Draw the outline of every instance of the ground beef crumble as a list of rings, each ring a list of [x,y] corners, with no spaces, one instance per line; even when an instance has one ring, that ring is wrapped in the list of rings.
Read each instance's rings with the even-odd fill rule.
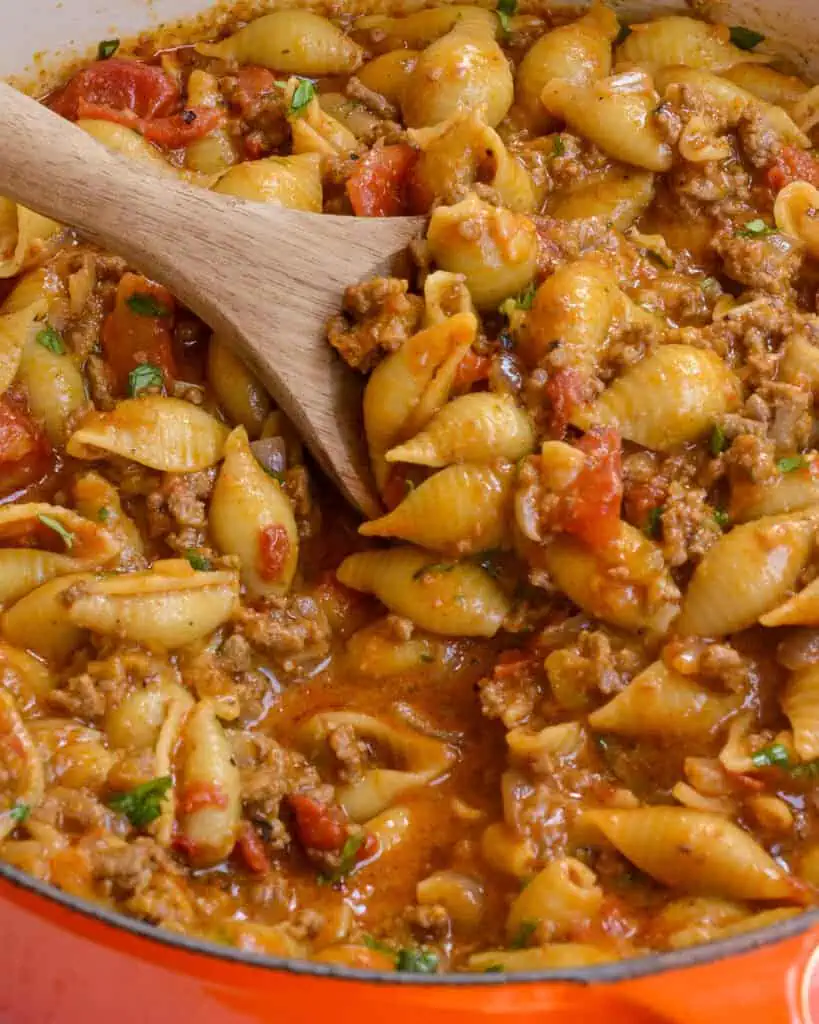
[[[375,278],[362,284],[350,286],[345,291],[342,315],[333,318],[328,325],[328,336],[330,343],[350,366],[363,372],[371,370],[384,353],[394,351],[419,328],[423,309],[423,301],[419,296],[408,294],[408,282],[397,278]]]

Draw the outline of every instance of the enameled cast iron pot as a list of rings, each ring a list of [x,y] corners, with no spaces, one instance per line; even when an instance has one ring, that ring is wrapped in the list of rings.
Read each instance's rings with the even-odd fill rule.
[[[525,1024],[819,1024],[819,910],[758,932],[687,950],[601,966],[515,976],[513,983],[493,974],[433,978],[415,975],[381,975],[322,964],[285,962],[183,939],[60,893],[0,863],[0,1024],[268,1024],[320,1024],[466,1024],[479,1020]],[[73,58],[92,54],[99,38],[126,37],[199,16],[206,27],[225,12],[190,0],[4,0],[0,5],[0,74],[24,86],[47,85],[49,73]],[[757,0],[752,4],[703,1],[712,19],[762,29],[819,81],[819,0]],[[334,10],[399,13],[425,5],[424,0],[339,0]],[[615,5],[626,19],[683,8],[683,0],[640,0]],[[276,0],[239,0],[228,5],[239,18],[274,8]]]

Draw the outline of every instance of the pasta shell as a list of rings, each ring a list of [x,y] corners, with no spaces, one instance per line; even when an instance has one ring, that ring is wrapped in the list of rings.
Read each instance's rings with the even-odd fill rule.
[[[809,91],[806,83],[796,76],[788,75],[769,67],[747,64],[738,64],[722,73],[723,76],[765,102],[782,107],[791,114],[794,104]]]
[[[515,104],[524,116],[526,127],[537,135],[549,130],[552,120],[544,109],[540,98],[544,87],[553,79],[562,79],[577,85],[583,85],[609,75],[611,68],[611,45],[620,30],[618,19],[611,9],[598,2],[584,16],[544,34],[527,51],[518,68],[515,81]]]
[[[91,579],[71,595],[63,595],[63,614],[76,627],[166,649],[174,649],[208,636],[231,617],[238,607],[238,576],[232,571],[196,571],[184,560],[155,563],[151,570]]]
[[[727,26],[711,24],[702,20],[683,16],[671,16],[631,25],[631,32],[616,50],[617,63],[637,64],[652,74],[666,66],[685,66],[689,68],[704,68],[714,72],[719,72],[743,63],[770,62],[772,56],[741,49],[730,42],[730,33]]]
[[[694,894],[718,895],[738,899],[801,902],[801,896],[794,882],[750,835],[720,814],[661,806],[625,810],[592,810],[584,813],[583,821],[597,827],[618,850],[641,870],[663,884],[685,890]]]
[[[778,376],[782,381],[815,390],[819,387],[819,347],[812,344],[805,336],[795,333],[786,339],[778,371]]]
[[[275,203],[281,206],[316,213],[322,213],[323,195],[320,158],[316,152],[305,152],[286,157],[276,156],[240,163],[226,171],[213,187],[213,191],[254,201]]]
[[[413,128],[439,124],[453,117],[473,110],[478,111],[489,126],[494,127],[504,118],[512,103],[514,92],[513,79],[506,56],[494,38],[494,26],[492,32],[471,22],[464,22],[426,48],[420,55],[403,93],[402,108],[404,123]]]
[[[144,548],[141,535],[135,523],[123,510],[118,490],[102,476],[92,471],[76,479],[74,483],[74,497],[77,510],[85,518],[97,523],[104,523],[106,532],[115,539],[120,548],[118,555],[111,564],[123,568],[141,568],[144,564]]]
[[[44,250],[46,244],[60,229],[60,225],[56,222],[15,203],[9,199],[0,197],[0,279],[6,279],[16,276],[34,259]]]
[[[819,480],[814,476],[809,467],[781,475],[774,484],[733,483],[729,511],[731,521],[741,523],[762,517],[806,510],[819,503]]]
[[[178,800],[179,828],[186,841],[189,860],[197,867],[211,866],[225,859],[231,852],[236,842],[241,818],[240,775],[232,755],[232,750],[210,700],[202,700],[195,706],[186,719],[182,736],[183,751]]]
[[[167,176],[175,176],[178,172],[161,154],[159,150],[137,132],[127,127],[108,120],[81,119],[76,122],[77,126],[114,153],[145,167],[149,167],[156,173]]]
[[[120,702],[109,709],[105,719],[105,733],[109,744],[114,748],[137,750],[155,747],[168,712],[170,701],[179,701],[188,711],[196,703],[187,689],[171,679],[161,679],[157,682],[136,688],[128,693]],[[158,662],[157,669],[159,675],[173,676],[166,669],[163,674],[163,666]]]
[[[235,61],[242,65],[259,65],[276,71],[307,75],[351,74],[361,62],[362,52],[358,45],[329,20],[307,10],[280,10],[256,19],[223,41],[216,43],[196,43],[195,48],[201,55]]]
[[[30,651],[49,661],[61,662],[83,643],[85,632],[69,620],[63,599],[67,590],[77,584],[84,584],[93,579],[92,574],[72,573],[51,580],[31,591],[4,612],[1,620],[3,637],[16,647]]]
[[[15,287],[0,309],[0,394],[4,393],[14,380],[19,370],[23,351],[45,325],[45,320],[49,306],[50,292],[54,294],[54,289],[47,286],[45,272],[39,271],[29,275]]]
[[[420,631],[415,631],[409,639],[400,639],[390,627],[389,617],[385,617],[357,630],[346,643],[346,660],[356,674],[371,678],[386,678],[415,671],[423,664],[425,673],[430,670],[430,664],[437,661],[442,667],[446,662],[446,652],[440,650],[440,641],[425,635]]]
[[[538,922],[551,940],[569,938],[598,916],[604,897],[603,890],[597,885],[595,873],[579,860],[569,857],[557,857],[541,870],[512,902],[506,922],[507,937],[512,941],[527,922]]]
[[[254,439],[260,436],[266,418],[270,412],[272,403],[267,391],[255,375],[225,341],[214,334],[209,344],[207,369],[208,383],[213,390],[220,407],[224,409],[229,419],[245,427],[249,436]]]
[[[641,171],[630,168],[621,168],[609,173],[603,178],[579,185],[565,194],[558,192],[551,201],[549,211],[552,216],[560,220],[599,220],[623,232],[632,225],[650,204],[654,196],[654,176],[651,172]]]
[[[668,572],[659,548],[640,531],[622,521],[618,537],[606,548],[594,550],[568,535],[558,535],[547,546],[525,550],[532,564],[545,567],[552,577],[556,586],[583,610],[607,622],[627,630],[647,630],[664,633],[679,611],[679,593]]]
[[[0,843],[16,828],[18,821],[12,812],[14,806],[23,805],[30,809],[36,808],[42,801],[45,793],[45,779],[42,763],[34,743],[12,695],[4,689],[0,688],[0,733],[4,738],[4,743],[13,742],[18,762],[22,762],[22,767],[18,768],[12,781],[16,783],[16,790],[11,807],[6,807],[0,810]]]
[[[653,114],[660,100],[650,80],[643,72],[627,72],[584,85],[577,85],[564,79],[556,78],[547,83],[541,94],[541,100],[548,113],[566,122],[573,131],[588,138],[615,159],[653,171],[668,171],[672,162],[671,149],[654,122]]]
[[[238,556],[241,566],[241,579],[252,598],[287,593],[297,568],[299,547],[298,532],[291,504],[280,484],[265,472],[252,453],[244,427],[236,427],[225,444],[225,457],[212,495],[209,514],[209,524],[214,543],[221,552]],[[265,537],[270,537],[275,549],[265,555]]]
[[[512,493],[512,466],[501,469],[474,465],[465,466],[455,465],[436,473],[410,492],[394,510],[382,518],[362,524],[358,532],[364,536],[392,537],[448,554],[467,554],[499,547],[503,544],[507,531]]]
[[[469,462],[489,462],[495,459],[508,459],[514,461],[533,451],[535,439],[532,425],[528,416],[512,396],[495,394],[488,392],[475,392],[458,397],[446,404],[430,421],[422,432],[403,444],[388,451],[386,455],[387,462],[403,462],[438,468],[454,463]]]
[[[402,48],[385,53],[366,63],[357,72],[358,80],[369,89],[380,94],[397,106],[401,105],[406,87],[420,55],[419,50]],[[445,8],[439,8],[438,11],[445,12]]]
[[[527,972],[588,966],[607,963],[616,959],[616,954],[588,944],[566,942],[551,944],[528,949],[510,950],[492,950],[470,955],[468,962],[468,970],[482,972],[500,969],[507,973]]]
[[[819,580],[815,580],[798,593],[766,614],[760,616],[759,620],[762,625],[771,627],[782,626],[812,626],[819,625]]]
[[[112,411],[91,413],[69,439],[66,452],[75,458],[90,460],[102,458],[108,453],[126,458],[151,468],[171,472],[190,472],[207,468],[220,460],[228,431],[225,426],[202,409],[186,401],[169,397],[150,396],[120,401]]]
[[[699,685],[694,681],[666,667],[662,662],[658,661],[646,668],[624,689],[605,705],[589,715],[589,723],[595,730],[629,736],[639,737],[644,736],[698,738],[708,735],[740,707],[741,699],[738,695],[721,695]]]
[[[800,758],[804,761],[809,761],[819,758],[819,668],[812,666],[793,673],[782,699],[782,707],[790,722],[793,732],[793,744]]]
[[[206,175],[219,175],[239,161],[238,148],[225,124],[217,127],[204,137],[190,143],[185,149],[185,166],[191,170]],[[219,87],[219,80],[214,74],[195,68],[189,75],[186,90],[188,107],[195,109],[200,107],[223,110],[226,106]]]
[[[65,352],[55,352],[38,343],[35,336],[30,337],[22,349],[18,376],[26,391],[29,410],[36,419],[43,424],[49,440],[53,445],[64,446],[71,423],[87,403],[83,377],[70,355]]]
[[[402,547],[357,553],[346,558],[337,571],[338,580],[351,588],[373,594],[394,613],[408,617],[418,626],[434,634],[459,636],[495,636],[510,608],[509,602],[488,574],[476,565],[466,562],[436,563],[434,555],[415,547]]]
[[[474,339],[477,331],[477,320],[473,313],[462,313],[435,324],[409,338],[401,347],[378,364],[368,380],[363,396],[363,418],[369,453],[374,475],[379,487],[382,491],[390,471],[385,459],[385,453],[408,433],[421,429],[447,400],[455,370]]]
[[[532,840],[504,822],[497,822],[484,830],[481,839],[481,853],[484,860],[496,872],[519,879],[525,879],[531,876],[538,852]]]
[[[537,234],[533,222],[522,214],[489,205],[472,192],[463,201],[451,206],[439,206],[434,210],[428,227],[427,238],[430,254],[440,269],[463,275],[477,309],[494,309],[505,299],[523,292],[535,276],[538,249]]]
[[[423,290],[425,307],[424,326],[428,327],[441,322],[460,313],[475,314],[474,306],[463,275],[450,273],[445,271],[435,271],[426,277]]]
[[[36,657],[3,641],[0,641],[0,673],[4,688],[10,692],[20,710],[25,713],[29,711],[54,688],[54,681],[48,667]]]
[[[795,181],[788,184],[778,192],[774,205],[774,218],[777,226],[781,231],[802,242],[808,255],[815,258],[819,255],[819,230],[816,223],[817,214],[819,210],[819,189],[805,181]]]
[[[324,158],[326,167],[326,159],[341,156],[346,157],[358,150],[358,141],[353,132],[323,109],[318,97],[314,96],[303,110],[297,113],[291,112],[288,117],[291,133],[292,154]],[[287,97],[291,108],[299,80],[293,77],[287,85]]]
[[[51,578],[84,569],[104,566],[113,560],[119,552],[119,544],[111,534],[71,510],[45,503],[25,503],[0,506],[0,604],[9,605]],[[13,545],[22,540],[24,546],[1,546],[9,543]],[[51,551],[51,540],[59,550]],[[27,546],[34,541],[38,546]]]
[[[575,416],[572,422],[586,430],[593,426],[609,425],[617,427],[624,438],[654,450],[667,451],[698,439],[710,430],[716,417],[737,408],[741,394],[740,382],[723,361],[711,351],[680,344],[667,344],[659,347],[616,379],[590,408],[583,410]],[[646,402],[646,395],[653,395],[653,401]]]
[[[458,24],[469,24],[477,29],[482,28],[492,34],[497,32],[499,22],[494,12],[474,6],[453,4],[435,8],[420,10],[402,17],[391,17],[381,14],[366,15],[356,20],[353,27],[356,34],[365,36],[367,49],[380,53],[398,50],[405,52],[404,47],[421,50],[448,33]]]
[[[722,636],[748,628],[778,604],[793,587],[810,556],[813,546],[813,526],[807,518],[782,516],[764,518],[735,527],[719,539],[698,565],[687,589],[681,615],[674,628],[683,635]],[[730,590],[726,591],[726,581],[730,581]]]

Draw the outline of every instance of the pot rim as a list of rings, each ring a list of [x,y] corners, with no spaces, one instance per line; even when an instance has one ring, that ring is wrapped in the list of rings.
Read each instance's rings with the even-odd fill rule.
[[[763,928],[712,942],[699,944],[685,949],[647,955],[595,966],[508,973],[422,975],[363,970],[337,965],[244,952],[206,940],[181,936],[61,891],[49,883],[41,881],[21,870],[0,862],[0,880],[97,922],[140,938],[194,955],[241,965],[249,968],[344,981],[373,982],[383,985],[450,987],[486,986],[556,982],[611,984],[642,978],[722,960],[754,951],[797,936],[819,922],[819,908],[805,911],[791,918]]]

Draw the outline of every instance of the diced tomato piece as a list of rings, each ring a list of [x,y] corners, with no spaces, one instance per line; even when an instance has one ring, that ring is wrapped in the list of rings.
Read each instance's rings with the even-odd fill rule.
[[[191,814],[197,811],[210,808],[226,808],[228,801],[227,795],[217,783],[201,781],[187,784],[179,797],[178,810],[183,814]]]
[[[248,867],[253,873],[263,874],[269,871],[271,865],[262,841],[257,831],[250,822],[244,821],[240,829],[237,844],[238,848]]]
[[[166,388],[169,388],[176,371],[172,348],[172,335],[171,326],[174,309],[174,299],[165,288],[139,275],[126,272],[119,282],[114,310],[104,321],[101,333],[102,346],[107,361],[113,372],[116,389],[121,395],[127,391],[129,374],[137,365],[146,363],[154,365],[162,370]],[[160,315],[151,315],[151,309],[155,310]]]
[[[653,511],[662,507],[666,497],[668,486],[667,482],[664,478],[660,477],[644,483],[633,483],[624,491],[624,507],[626,516],[631,523],[642,528],[649,522]]]
[[[146,121],[142,130],[143,136],[149,141],[166,149],[182,148],[209,135],[221,123],[223,116],[219,110],[205,107],[191,107],[178,114]]]
[[[396,145],[376,146],[360,160],[346,183],[346,191],[356,216],[375,217],[401,216],[407,212],[407,182],[409,173],[417,158],[417,152],[405,142]]]
[[[256,113],[259,100],[277,88],[275,76],[266,68],[251,65],[240,68],[235,74],[236,84],[230,96],[230,102],[242,117],[248,117]]]
[[[361,863],[369,860],[378,853],[380,846],[379,840],[375,834],[371,832],[367,832],[361,845],[356,854],[356,863]]]
[[[117,110],[129,110],[139,117],[146,118],[162,117],[171,113],[180,105],[180,91],[178,85],[162,68],[135,60],[114,58],[95,62],[77,73],[49,102],[50,107],[59,114],[71,120],[80,118],[79,105],[80,101]]]
[[[43,432],[31,419],[22,400],[16,399],[13,393],[8,392],[0,398],[0,495],[5,496],[41,478],[53,464],[52,450]]]
[[[613,428],[593,429],[581,438],[576,445],[586,456],[585,464],[567,492],[562,495],[556,521],[561,529],[578,537],[593,547],[603,547],[613,540],[619,528],[623,489],[621,463],[621,441],[619,433]]]
[[[551,406],[550,426],[554,436],[560,438],[564,436],[568,425],[576,409],[585,403],[588,398],[588,385],[584,376],[576,369],[566,368],[551,374],[546,384],[546,394]]]
[[[182,835],[178,835],[173,837],[172,844],[173,848],[186,855],[189,859],[193,860],[198,856],[199,850],[199,846],[194,840]]]
[[[490,357],[480,355],[470,348],[459,363],[454,376],[452,386],[453,391],[460,392],[469,391],[474,385],[487,379],[492,365]]]
[[[804,181],[819,188],[819,160],[808,151],[791,146],[785,146],[777,154],[774,162],[768,169],[766,173],[766,179],[769,186],[775,193],[787,185],[795,181]]]
[[[289,805],[295,817],[295,826],[300,841],[304,847],[324,851],[337,851],[342,848],[347,837],[346,823],[339,808],[323,804],[308,796],[299,794],[289,796]]]
[[[280,524],[272,524],[259,531],[259,547],[258,570],[262,578],[267,581],[275,581],[279,579],[290,554],[291,546],[290,539],[284,526]]]

